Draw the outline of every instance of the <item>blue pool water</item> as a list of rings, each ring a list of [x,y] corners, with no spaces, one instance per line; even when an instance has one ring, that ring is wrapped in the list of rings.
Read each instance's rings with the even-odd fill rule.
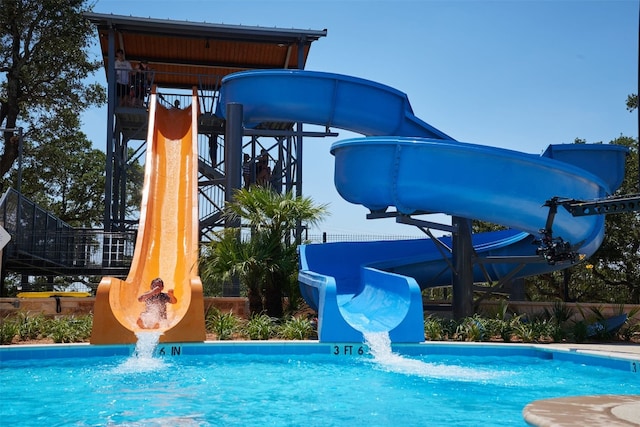
[[[358,425],[379,426],[525,426],[521,410],[533,400],[574,395],[605,394],[640,394],[640,375],[628,370],[539,357],[518,355],[502,356],[497,352],[465,351],[469,354],[447,354],[449,350],[431,351],[426,345],[403,356],[385,346],[371,345],[371,354],[364,347],[336,346],[323,354],[249,354],[210,352],[206,355],[174,350],[174,356],[158,357],[158,349],[152,354],[143,350],[132,356],[3,360],[0,367],[2,404],[0,414],[3,425],[37,426],[332,426]]]

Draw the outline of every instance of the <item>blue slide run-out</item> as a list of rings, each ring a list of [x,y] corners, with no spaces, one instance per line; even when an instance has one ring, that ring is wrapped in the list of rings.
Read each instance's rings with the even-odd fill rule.
[[[265,70],[232,74],[223,79],[219,111],[224,114],[226,102],[243,104],[245,126],[250,127],[262,122],[301,122],[350,130],[367,136],[335,142],[330,151],[335,157],[335,185],[340,195],[349,202],[362,205],[376,213],[391,207],[405,215],[428,212],[486,221],[507,226],[509,230],[473,235],[473,246],[477,257],[535,257],[538,247],[534,242],[546,225],[549,209],[544,203],[555,197],[580,200],[600,199],[611,195],[620,185],[624,175],[626,147],[601,144],[551,145],[541,156],[457,141],[415,116],[405,94],[392,88],[370,81],[342,75],[296,70]],[[436,242],[429,239],[374,242],[313,244],[300,246],[299,282],[304,299],[318,312],[319,340],[325,342],[362,342],[364,333],[388,331],[393,342],[416,342],[424,340],[421,289],[451,284],[450,239],[445,237]],[[604,215],[574,217],[564,209],[558,209],[553,222],[553,236],[570,243],[574,251],[589,258],[600,245],[604,235]],[[540,257],[539,262],[526,263],[514,274],[514,262],[492,263],[474,267],[474,280],[478,282],[496,281],[508,274],[515,278],[538,274],[564,267],[547,263]]]

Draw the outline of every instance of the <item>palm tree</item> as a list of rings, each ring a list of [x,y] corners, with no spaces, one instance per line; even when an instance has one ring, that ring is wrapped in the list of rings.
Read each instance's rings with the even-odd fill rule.
[[[202,275],[206,278],[215,278],[225,280],[237,277],[246,289],[252,314],[265,312],[272,317],[283,317],[282,299],[284,290],[288,288],[290,300],[295,298],[290,289],[291,277],[297,272],[297,248],[293,233],[298,224],[304,223],[309,226],[318,224],[327,213],[327,205],[315,205],[311,198],[303,197],[296,197],[290,192],[281,194],[268,187],[253,186],[248,189],[238,189],[234,195],[234,200],[225,207],[224,215],[231,222],[238,220],[252,231],[247,239],[240,239],[240,230],[230,228],[216,234],[218,238],[207,246],[202,262]]]
[[[253,314],[263,312],[263,305],[260,287],[262,280],[262,267],[264,256],[260,251],[259,247],[251,241],[242,241],[239,237],[239,230],[234,228],[228,228],[215,233],[215,238],[205,246],[201,258],[201,275],[206,283],[210,281],[226,283],[230,282],[237,278],[244,284],[249,303],[250,310]]]

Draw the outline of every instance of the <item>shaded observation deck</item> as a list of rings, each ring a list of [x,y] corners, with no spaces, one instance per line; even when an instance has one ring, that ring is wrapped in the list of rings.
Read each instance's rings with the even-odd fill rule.
[[[96,28],[103,60],[108,90],[107,116],[105,122],[106,181],[103,229],[97,230],[75,229],[43,211],[16,192],[8,194],[2,208],[7,230],[12,237],[4,252],[3,273],[10,271],[37,276],[76,275],[95,275],[126,276],[131,260],[139,217],[139,200],[132,199],[130,189],[134,179],[140,179],[140,168],[145,158],[148,121],[148,97],[152,87],[156,87],[160,102],[167,107],[186,108],[191,102],[192,87],[197,89],[200,114],[198,122],[198,171],[199,223],[201,241],[209,240],[210,233],[225,226],[221,213],[236,189],[263,179],[277,190],[302,195],[302,138],[336,135],[329,132],[306,132],[300,122],[267,122],[235,134],[231,143],[224,119],[215,114],[221,81],[225,75],[241,71],[263,69],[304,69],[313,42],[327,35],[327,30],[303,30],[189,22],[92,13],[86,13],[86,17]],[[132,68],[128,82],[119,88],[117,82],[116,58],[120,49]],[[255,166],[259,157],[268,162],[270,173],[266,178],[259,176]],[[243,177],[243,158],[250,156],[251,172]],[[147,63],[147,71],[137,70],[140,63]]]

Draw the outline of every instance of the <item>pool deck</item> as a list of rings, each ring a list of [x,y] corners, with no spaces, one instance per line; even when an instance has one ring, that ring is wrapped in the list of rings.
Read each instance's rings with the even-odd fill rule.
[[[619,427],[640,426],[640,395],[598,395],[596,396],[586,396],[539,400],[528,404],[523,411],[524,420],[531,426],[542,427],[584,426],[595,427]],[[640,345],[626,344],[549,344],[551,346],[573,351],[629,358],[640,360]]]

